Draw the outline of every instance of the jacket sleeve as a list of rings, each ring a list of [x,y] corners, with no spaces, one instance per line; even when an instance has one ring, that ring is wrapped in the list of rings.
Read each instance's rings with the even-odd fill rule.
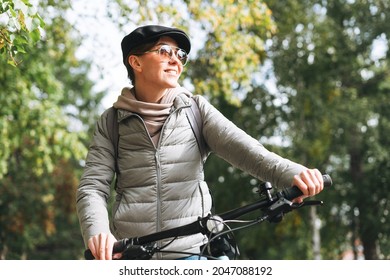
[[[291,186],[293,180],[293,176],[306,169],[306,167],[282,157],[266,149],[260,142],[249,135],[225,117],[202,96],[196,96],[195,99],[198,103],[202,117],[203,123],[203,134],[208,146],[211,151],[235,167],[263,181],[267,181],[277,187],[284,187]]]
[[[107,121],[107,114],[108,110],[106,110],[99,119],[96,124],[92,142],[90,146],[86,160],[84,171],[81,177],[76,196],[76,206],[82,235],[86,246],[90,237],[103,232],[106,233],[110,232],[109,219],[107,208],[107,204],[110,193],[110,189],[114,174],[115,167],[115,157],[114,148],[109,136]]]

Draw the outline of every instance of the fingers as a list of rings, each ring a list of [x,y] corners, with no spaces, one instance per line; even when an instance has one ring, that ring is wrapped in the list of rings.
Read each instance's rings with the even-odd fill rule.
[[[309,169],[301,173],[301,177],[306,185],[307,187],[307,195],[309,196],[313,196],[319,193],[323,188],[323,181],[322,174],[316,169]]]
[[[116,240],[112,235],[112,234],[101,233],[92,237],[88,240],[88,246],[95,258],[95,259],[102,260],[110,260],[112,259],[112,255],[113,245]]]
[[[100,260],[111,260],[112,258],[112,247],[111,245],[111,250],[109,251],[110,246],[109,241],[109,235],[107,234],[100,234],[99,236],[100,242],[100,246],[99,250],[100,256]]]
[[[111,257],[114,259],[121,259],[122,257],[122,253],[116,253]]]
[[[307,198],[305,197],[313,196],[317,194],[323,190],[323,178],[321,172],[317,169],[308,169],[304,171],[302,171],[299,175],[295,175],[294,178],[293,184],[295,185],[302,191],[303,195],[302,199]]]
[[[114,243],[117,241],[115,237],[110,233],[108,237],[108,242],[106,246],[106,259],[110,259],[110,261],[113,257],[113,251]]]
[[[93,240],[94,237],[91,237],[88,241],[88,247],[90,250],[95,259],[99,258],[98,257],[97,253],[96,252],[96,248],[95,244]]]

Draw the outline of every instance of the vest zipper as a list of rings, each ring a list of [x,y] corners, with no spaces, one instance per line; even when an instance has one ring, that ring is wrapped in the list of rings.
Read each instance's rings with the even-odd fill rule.
[[[157,182],[156,183],[156,193],[157,197],[156,201],[157,205],[156,206],[157,210],[156,229],[157,232],[160,232],[162,228],[162,223],[161,202],[161,187],[162,183],[161,182],[161,165],[160,150],[162,139],[164,129],[173,112],[171,112],[165,121],[161,129],[159,140],[158,140],[156,149],[155,153],[156,171]],[[162,259],[162,253],[158,252],[156,257],[158,258],[156,259]],[[162,245],[162,241],[158,241],[156,246],[161,247]],[[153,142],[150,136],[150,140]],[[146,130],[146,125],[145,128]]]
[[[160,149],[162,138],[162,132],[163,132],[167,122],[175,112],[179,110],[178,108],[175,108],[168,116],[163,125],[161,129],[161,133],[157,144],[157,148],[155,145],[155,151],[156,173],[157,180],[156,185],[156,197],[157,195],[156,201],[157,205],[156,206],[157,211],[156,228],[156,232],[160,232],[162,227],[161,202],[161,168]],[[149,133],[148,133],[146,125],[143,119],[138,115],[137,116],[142,122],[144,126],[146,132],[152,144],[154,145]],[[158,259],[162,259],[162,253],[158,252],[156,255],[157,260]],[[158,248],[162,246],[162,241],[158,241],[157,244]]]

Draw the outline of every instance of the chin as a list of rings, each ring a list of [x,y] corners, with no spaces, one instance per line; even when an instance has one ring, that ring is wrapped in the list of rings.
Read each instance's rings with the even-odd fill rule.
[[[177,81],[167,84],[167,88],[175,88],[180,86],[178,82]]]

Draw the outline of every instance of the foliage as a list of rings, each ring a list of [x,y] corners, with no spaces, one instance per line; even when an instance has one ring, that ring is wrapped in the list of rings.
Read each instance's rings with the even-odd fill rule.
[[[244,95],[252,89],[252,81],[254,74],[259,71],[259,66],[263,61],[265,57],[265,40],[270,37],[274,30],[274,25],[271,19],[271,13],[267,6],[261,1],[250,1],[249,3],[244,1],[214,1],[211,3],[208,1],[188,1],[188,9],[194,20],[201,24],[202,28],[206,33],[207,39],[199,52],[195,62],[196,66],[190,74],[193,82],[198,93],[209,93],[214,99],[225,100],[237,106],[240,104],[239,94]]]
[[[41,30],[44,26],[44,22],[34,7],[29,0],[0,0],[0,53],[5,54],[8,58],[8,63],[15,66],[19,63],[16,58],[17,53],[26,53],[26,47],[31,43],[35,43],[39,41],[41,37]]]
[[[75,216],[75,190],[77,186],[81,160],[85,158],[87,136],[79,121],[86,121],[97,114],[94,111],[102,96],[92,93],[92,83],[87,77],[89,66],[87,62],[80,61],[74,56],[79,43],[72,38],[72,28],[60,14],[53,13],[46,20],[45,37],[35,43],[27,41],[24,47],[26,53],[17,67],[11,66],[7,63],[7,55],[3,53],[0,61],[2,93],[0,97],[0,128],[2,135],[0,154],[0,257],[13,259],[41,257],[38,250],[43,250],[51,240],[70,234],[77,236],[70,239],[59,240],[58,246],[69,249],[68,242],[64,245],[64,240],[77,240],[82,243],[79,233],[78,222]],[[56,255],[49,258],[73,258],[74,253],[63,251],[67,256]],[[40,8],[49,9],[54,5],[59,9],[55,2],[51,1]]]
[[[209,95],[217,105],[220,101],[221,108],[224,103],[231,104],[236,108],[240,103],[240,96],[246,93],[252,89],[251,82],[253,78],[253,73],[258,71],[258,67],[265,57],[265,41],[274,31],[274,24],[271,18],[271,12],[262,1],[239,1],[221,0],[215,1],[193,0],[191,1],[182,1],[182,5],[178,5],[178,1],[147,1],[146,5],[144,1],[117,1],[120,5],[121,10],[117,14],[131,14],[140,19],[134,23],[144,24],[157,22],[169,25],[173,24],[186,30],[193,39],[193,48],[196,55],[187,68],[186,73],[195,89],[195,93]],[[111,6],[110,14],[114,12]]]
[[[289,98],[288,107],[293,109],[287,112],[285,119],[288,123],[290,139],[293,139],[294,157],[303,162],[312,163],[330,171],[336,183],[333,194],[325,195],[329,205],[324,218],[325,224],[322,232],[323,244],[323,255],[327,258],[339,258],[347,248],[355,248],[355,242],[361,240],[364,250],[364,257],[368,259],[389,258],[383,249],[388,247],[388,214],[386,201],[389,197],[388,180],[388,172],[382,169],[387,165],[388,152],[386,140],[381,137],[382,133],[388,133],[388,111],[381,106],[389,102],[386,85],[389,78],[388,59],[386,55],[375,57],[373,53],[373,44],[379,40],[388,46],[389,33],[386,27],[390,13],[389,4],[384,1],[309,1],[289,1],[287,5],[278,1],[266,1],[273,12],[279,31],[273,40],[271,55],[280,91]]]

